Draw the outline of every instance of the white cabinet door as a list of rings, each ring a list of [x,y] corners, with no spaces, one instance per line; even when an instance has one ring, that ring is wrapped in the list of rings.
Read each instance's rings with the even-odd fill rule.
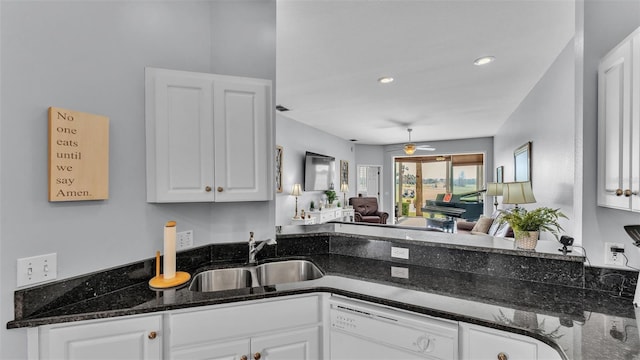
[[[490,360],[501,359],[500,354],[504,354],[503,359],[534,360],[558,360],[562,359],[559,353],[548,345],[530,337],[475,325],[460,323],[460,338],[461,344],[460,348],[462,360]]]
[[[253,337],[251,343],[252,357],[248,359],[257,358],[264,360],[304,360],[321,359],[320,347],[321,341],[320,339],[321,335],[320,327],[316,326],[304,329],[299,329],[261,336]]]
[[[633,53],[639,53],[636,48],[639,44],[637,36],[628,38],[601,60],[598,71],[598,188],[597,193],[598,205],[625,210],[640,209],[639,189],[640,155],[640,138],[638,126],[640,117],[640,101],[638,96],[640,89],[639,77],[637,73],[640,69],[640,56],[634,58]]]
[[[220,77],[214,81],[215,154],[215,168],[216,202],[271,200],[274,193],[272,164],[274,149],[272,145],[271,86],[268,80],[244,78]]]
[[[170,315],[168,324],[171,330],[168,346],[172,359],[218,359],[218,357],[206,357],[213,353],[225,359],[229,356],[246,356],[250,360],[256,352],[261,353],[261,359],[305,359],[297,355],[312,354],[306,358],[319,359],[320,330],[322,322],[319,296],[312,295],[255,302],[246,302],[232,305],[214,306],[210,308],[175,312]],[[222,347],[225,343],[234,345],[230,348]]]
[[[214,183],[213,138],[213,84],[209,78],[196,73],[146,68],[146,100],[147,182],[147,199],[151,202],[176,202],[213,201],[215,193],[211,190]]]
[[[79,360],[108,359],[112,360],[119,359],[160,359],[162,352],[162,316],[156,316],[100,321],[91,321],[83,324],[73,323],[46,326],[41,328],[39,332],[40,344],[40,359],[74,359]]]
[[[273,199],[273,134],[271,81],[266,80],[152,68],[145,68],[146,104],[147,202],[199,202],[264,201]]]
[[[631,154],[630,158],[631,164],[631,203],[632,211],[640,212],[640,34],[633,37],[632,46],[633,69],[632,88],[632,95],[631,97],[632,105],[631,130],[632,128],[631,141]]]
[[[234,360],[253,359],[250,357],[251,351],[249,338],[244,339],[215,343],[194,347],[190,347],[180,350],[173,350],[171,358],[173,360]]]

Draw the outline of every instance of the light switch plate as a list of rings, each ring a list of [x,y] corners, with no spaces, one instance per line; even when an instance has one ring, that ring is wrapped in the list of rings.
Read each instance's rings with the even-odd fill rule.
[[[17,287],[25,286],[42,282],[52,280],[57,278],[57,255],[56,253],[42,255],[26,258],[17,259]]]

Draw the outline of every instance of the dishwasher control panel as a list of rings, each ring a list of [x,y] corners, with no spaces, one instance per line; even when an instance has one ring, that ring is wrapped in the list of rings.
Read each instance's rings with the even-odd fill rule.
[[[433,318],[423,315],[404,312],[377,306],[373,304],[362,302],[356,302],[349,300],[338,299],[331,300],[330,313],[331,325],[330,332],[335,333],[343,333],[377,344],[381,344],[407,352],[422,355],[426,358],[445,359],[457,358],[458,336],[458,327],[457,322]]]

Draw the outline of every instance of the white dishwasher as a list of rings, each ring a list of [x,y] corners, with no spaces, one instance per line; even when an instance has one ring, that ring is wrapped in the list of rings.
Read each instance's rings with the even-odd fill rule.
[[[458,359],[458,326],[457,322],[387,308],[364,302],[350,300],[337,297],[332,297],[330,301],[330,346],[331,360],[378,359],[382,360],[441,359]]]

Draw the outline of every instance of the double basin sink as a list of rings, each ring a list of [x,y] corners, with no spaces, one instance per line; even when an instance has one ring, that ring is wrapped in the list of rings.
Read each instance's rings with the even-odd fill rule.
[[[256,287],[312,280],[322,277],[323,273],[311,262],[306,260],[287,260],[261,264],[230,268],[216,269],[204,271],[195,275],[189,288],[191,291],[206,292]]]

